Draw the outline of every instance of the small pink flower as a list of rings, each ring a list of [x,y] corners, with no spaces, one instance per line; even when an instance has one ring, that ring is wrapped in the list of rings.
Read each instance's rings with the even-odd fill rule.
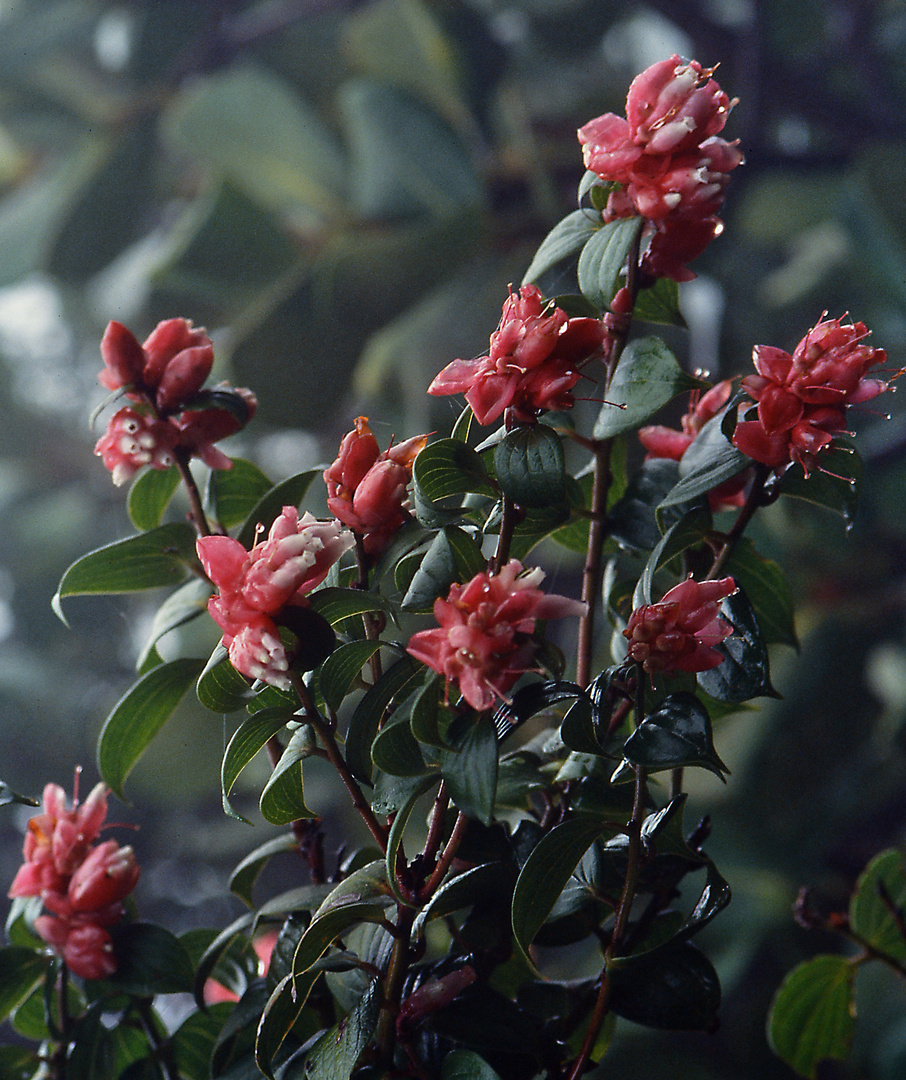
[[[212,342],[203,329],[195,329],[188,320],[176,318],[160,322],[142,346],[126,327],[117,322],[110,322],[101,343],[101,352],[105,365],[98,379],[109,391],[124,388],[137,400],[151,400],[160,411],[167,412],[176,409],[200,389],[210,373],[214,358]]]
[[[68,897],[74,912],[85,912],[102,908],[119,901],[133,891],[141,873],[131,846],[121,847],[112,839],[95,846],[72,876],[68,889]]]
[[[148,466],[158,469],[167,469],[175,463],[177,433],[168,421],[157,420],[128,406],[116,412],[110,420],[105,435],[97,442],[94,452],[103,459],[105,465],[111,473],[114,484],[120,486],[130,479],[141,468]]]
[[[371,555],[379,554],[390,538],[409,517],[407,486],[411,478],[415,458],[427,443],[427,435],[414,437],[381,453],[366,417],[357,417],[354,429],[343,438],[337,459],[323,474],[328,491],[327,506],[338,520],[362,537],[365,552]]]
[[[455,681],[466,701],[476,710],[490,709],[497,697],[503,698],[522,674],[529,670],[534,657],[535,645],[530,638],[537,620],[585,614],[585,603],[554,595],[546,595],[537,587],[545,576],[539,568],[523,575],[521,562],[510,560],[496,576],[481,572],[464,585],[452,584],[447,598],[435,600],[434,615],[440,626],[414,634],[407,647],[408,653],[445,677],[448,686]]]
[[[599,320],[588,318],[569,318],[563,310],[544,300],[540,290],[528,283],[517,293],[509,292],[498,328],[491,336],[489,354],[472,360],[454,360],[435,377],[428,389],[433,396],[463,392],[478,422],[486,426],[498,419],[508,407],[513,409],[515,419],[528,423],[534,422],[538,412],[546,410],[566,410],[574,405],[572,390],[580,377],[580,369],[602,346],[603,328]]]
[[[628,656],[651,675],[710,670],[722,663],[723,657],[714,647],[733,633],[732,625],[717,616],[721,601],[736,591],[735,581],[730,577],[715,581],[698,582],[690,577],[667,592],[659,603],[643,606],[634,610],[623,633],[628,641]]]
[[[240,673],[285,689],[290,685],[287,673],[290,663],[281,640],[277,623],[285,606],[306,606],[305,595],[323,581],[332,565],[354,544],[354,537],[336,522],[321,522],[307,511],[301,518],[294,507],[286,506],[273,524],[266,540],[247,551],[238,541],[226,536],[210,536],[199,539],[196,546],[204,571],[220,591],[207,604],[211,615],[224,632],[223,643],[229,650],[231,662]]]
[[[88,922],[70,928],[62,947],[63,959],[72,973],[84,979],[103,979],[111,977],[116,971],[117,963],[112,938],[106,929],[94,923]]]
[[[887,382],[867,377],[869,369],[886,361],[886,352],[864,343],[870,332],[863,323],[845,324],[839,318],[820,321],[800,342],[792,355],[776,347],[756,345],[753,355],[756,373],[743,378],[742,387],[758,405],[757,419],[740,421],[734,433],[733,444],[748,456],[779,471],[792,462],[800,463],[807,474],[814,465],[817,455],[831,443],[835,434],[845,430],[845,407],[868,400],[887,390]]]

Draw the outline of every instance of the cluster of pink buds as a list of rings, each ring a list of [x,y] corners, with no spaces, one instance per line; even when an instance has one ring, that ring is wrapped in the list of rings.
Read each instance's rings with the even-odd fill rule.
[[[581,368],[602,347],[603,329],[598,319],[570,317],[551,302],[546,302],[537,286],[527,284],[505,301],[499,328],[491,335],[489,354],[471,360],[455,359],[437,375],[427,390],[432,395],[464,394],[478,422],[483,425],[493,424],[509,407],[515,420],[532,424],[541,410],[568,410],[574,403],[572,391],[579,379]]]
[[[67,809],[64,789],[49,783],[43,791],[43,812],[30,820],[24,843],[24,861],[9,890],[9,897],[40,897],[47,913],[35,918],[35,931],[61,954],[68,968],[76,975],[88,979],[107,978],[116,971],[117,962],[108,928],[118,923],[124,915],[123,900],[134,888],[141,874],[131,847],[121,847],[114,839],[95,844],[107,813],[107,795],[105,785],[97,784],[83,804]]]
[[[744,160],[738,146],[719,137],[733,103],[712,77],[713,70],[675,56],[651,66],[633,80],[627,98],[625,119],[609,112],[588,122],[578,131],[586,167],[608,182],[621,185],[610,194],[604,213],[605,222],[637,215],[647,220],[651,238],[640,267],[649,278],[669,277],[681,282],[696,276],[686,266],[723,230],[719,214],[730,172]]]
[[[236,540],[227,536],[206,536],[197,541],[198,554],[207,575],[219,590],[219,594],[211,598],[208,605],[211,615],[224,632],[222,640],[234,668],[243,675],[283,689],[290,689],[289,669],[292,661],[280,637],[279,624],[285,609],[307,607],[306,594],[323,581],[332,565],[354,544],[354,537],[336,522],[321,522],[308,512],[300,517],[295,507],[286,506],[273,524],[266,540],[247,550]]]
[[[726,404],[734,390],[732,380],[724,380],[711,387],[703,396],[696,390],[692,392],[688,409],[681,419],[681,429],[677,430],[661,425],[652,425],[641,428],[638,432],[639,439],[646,450],[648,459],[666,459],[680,461],[705,424],[715,417]],[[709,493],[709,499],[712,510],[716,512],[726,508],[742,506],[744,499],[744,489],[748,478],[745,473],[718,486]]]
[[[142,345],[122,323],[110,322],[100,345],[105,366],[98,376],[101,384],[110,391],[122,391],[134,404],[115,412],[103,437],[96,444],[95,453],[102,457],[117,486],[123,484],[144,466],[166,470],[179,458],[201,457],[211,468],[229,468],[232,462],[213,444],[240,430],[253,415],[258,402],[250,391],[221,385],[208,390],[202,389],[214,363],[213,345],[207,334],[184,319],[176,318],[161,322]]]
[[[869,400],[888,389],[887,382],[867,377],[869,369],[886,361],[886,351],[865,344],[869,331],[863,323],[845,324],[838,318],[822,320],[798,343],[792,355],[776,347],[756,345],[753,355],[756,373],[742,379],[742,387],[757,404],[757,419],[740,421],[734,432],[733,443],[742,453],[780,472],[791,462],[799,463],[807,474],[814,465],[818,454],[830,445],[835,434],[845,431],[845,407]]]
[[[327,505],[335,517],[362,538],[363,550],[370,556],[379,555],[390,538],[409,519],[408,487],[415,458],[427,443],[427,435],[417,436],[381,452],[366,417],[357,417],[354,429],[342,439],[337,460],[323,473],[328,492]]]
[[[586,604],[558,595],[545,595],[538,587],[545,574],[538,568],[524,574],[522,564],[511,559],[497,574],[479,573],[464,585],[453,584],[446,599],[437,598],[432,612],[440,626],[413,634],[407,647],[408,653],[445,677],[448,693],[450,682],[457,683],[464,699],[476,710],[489,709],[498,697],[503,699],[521,675],[531,669],[536,645],[531,639],[536,620],[585,615]]]
[[[724,658],[714,647],[733,633],[732,625],[717,615],[722,600],[736,591],[736,583],[732,577],[700,582],[690,577],[667,592],[659,603],[643,606],[633,611],[623,633],[628,641],[628,658],[641,665],[649,675],[704,671],[718,666]]]

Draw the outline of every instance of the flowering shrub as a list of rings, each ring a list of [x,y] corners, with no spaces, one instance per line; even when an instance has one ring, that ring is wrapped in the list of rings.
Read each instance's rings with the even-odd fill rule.
[[[215,444],[252,419],[254,395],[227,387],[204,388],[215,361],[211,339],[183,318],[164,321],[143,344],[117,322],[103,336],[101,384],[126,399],[96,447],[118,485],[133,477],[128,506],[138,534],[83,556],[64,573],[56,598],[170,587],[139,664],[139,677],[106,720],[97,747],[102,784],[71,810],[53,783],[28,828],[0,965],[0,1004],[21,1036],[37,1045],[15,1058],[16,1077],[327,1078],[572,1080],[598,1069],[618,1017],[655,1029],[714,1031],[721,1011],[718,973],[694,939],[730,903],[730,887],[706,850],[708,827],[684,822],[687,770],[729,773],[713,744],[713,724],[751,700],[773,694],[769,647],[797,643],[785,573],[742,535],[760,508],[811,483],[813,500],[836,512],[850,509],[854,485],[825,465],[844,432],[846,408],[887,388],[867,373],[885,361],[861,324],[823,318],[793,351],[757,346],[754,374],[710,388],[684,372],[662,339],[634,334],[636,316],[681,324],[677,283],[694,275],[687,264],[719,234],[722,195],[742,152],[721,137],[732,103],[707,68],[672,57],[644,71],[631,85],[625,119],[607,113],[579,131],[587,168],[576,209],[543,240],[518,291],[511,288],[486,356],[450,361],[428,386],[430,395],[465,394],[466,406],[449,437],[415,436],[383,450],[361,416],[330,466],[273,482],[249,461],[231,462]],[[140,878],[133,850],[100,838],[109,791],[122,798],[128,773],[188,692],[233,728],[221,766],[224,811],[241,772],[263,749],[272,771],[258,798],[262,818],[282,831],[250,851],[230,885],[249,910],[228,926],[178,935],[131,917],[123,903]],[[808,1076],[822,1058],[845,1054],[846,1024],[815,1025],[786,987],[777,996],[770,1028],[778,1051]],[[371,839],[359,850],[326,830],[302,783],[311,757],[325,761]],[[906,891],[895,874],[887,891],[862,889],[853,931],[879,955]],[[209,615],[210,654],[156,649],[160,637]],[[549,592],[531,553],[544,540],[578,556]],[[293,852],[293,887],[263,898],[256,881],[270,859]],[[603,403],[590,432],[568,416],[580,378]],[[814,997],[840,987],[840,964],[795,975]],[[583,941],[587,950],[581,974],[566,981],[552,952]],[[680,431],[651,421],[675,398],[692,393]],[[299,508],[323,481],[329,519]],[[576,268],[572,293],[548,297],[543,286]],[[195,999],[175,1021],[160,999],[179,992]],[[212,471],[202,497],[189,461],[196,457]],[[169,510],[180,481],[188,497],[188,520]],[[832,1004],[851,1010],[851,978]],[[3,785],[4,802],[30,802]]]

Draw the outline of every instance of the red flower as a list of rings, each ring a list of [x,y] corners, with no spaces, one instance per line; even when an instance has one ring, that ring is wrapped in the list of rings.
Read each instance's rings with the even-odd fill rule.
[[[640,428],[638,436],[647,453],[647,459],[665,458],[679,462],[701,430],[726,404],[733,390],[732,380],[724,380],[711,387],[701,398],[698,391],[691,392],[689,408],[681,419],[681,430],[672,429],[662,425],[653,425]],[[709,492],[710,507],[716,512],[725,508],[742,505],[744,501],[743,491],[748,477],[744,474],[724,483]]]
[[[744,160],[737,145],[719,138],[733,104],[712,77],[713,69],[704,69],[695,61],[684,62],[677,55],[649,67],[632,81],[627,98],[627,119],[608,113],[585,124],[578,132],[586,167],[606,181],[622,186],[611,194],[604,212],[605,222],[638,214],[649,222],[650,242],[641,264],[643,272],[651,278],[666,276],[682,281],[696,276],[686,266],[723,229],[718,214],[730,172]]]
[[[539,410],[566,410],[575,403],[571,392],[580,377],[580,369],[602,345],[604,329],[598,320],[590,318],[569,318],[563,310],[544,300],[540,290],[528,283],[505,301],[500,325],[491,336],[489,354],[470,360],[455,359],[437,375],[427,390],[432,395],[463,393],[479,423],[487,425],[498,419],[508,407],[513,409],[515,420],[533,423]]]
[[[807,474],[814,465],[817,455],[831,443],[835,434],[846,430],[845,407],[868,400],[887,390],[887,382],[866,377],[869,369],[886,361],[886,351],[864,344],[869,332],[863,323],[845,324],[839,318],[820,321],[798,344],[792,355],[776,347],[756,345],[753,356],[757,373],[743,379],[742,386],[754,401],[758,402],[757,419],[745,420],[737,425],[733,438],[734,445],[751,458],[780,471],[792,461],[799,463]]]
[[[229,650],[231,664],[242,674],[284,689],[291,685],[287,674],[290,662],[280,637],[277,621],[286,606],[307,606],[305,595],[323,581],[334,562],[354,544],[354,538],[336,522],[320,522],[307,511],[301,518],[296,508],[287,506],[274,522],[266,540],[248,551],[236,540],[226,536],[206,536],[196,542],[198,554],[207,575],[219,590],[219,595],[211,598],[207,606],[213,618],[224,631],[223,643]]]
[[[536,620],[585,614],[585,603],[554,595],[545,595],[537,587],[545,575],[539,568],[522,575],[522,564],[511,559],[496,576],[481,572],[464,585],[453,584],[446,599],[437,598],[433,611],[439,627],[414,634],[406,648],[410,654],[445,677],[448,685],[455,680],[465,700],[477,711],[492,707],[496,697],[503,698],[520,676],[530,669],[536,647],[529,637],[533,632]]]
[[[698,582],[690,577],[667,592],[659,603],[640,607],[633,612],[623,633],[628,640],[628,657],[643,667],[649,674],[704,671],[719,665],[724,657],[713,647],[732,634],[733,627],[717,615],[722,600],[736,591],[735,581],[730,577],[715,581]]]
[[[323,474],[328,491],[327,505],[334,516],[363,538],[364,550],[371,555],[379,554],[390,538],[409,517],[407,491],[415,458],[427,443],[427,435],[416,436],[381,453],[366,417],[357,417],[354,431],[349,432],[342,441],[337,459]]]
[[[142,346],[126,327],[114,320],[109,324],[101,342],[101,352],[105,367],[98,377],[101,384],[110,391],[124,388],[134,400],[150,400],[162,411],[171,411],[179,407],[201,388],[210,373],[214,361],[213,345],[205,330],[194,328],[188,320],[176,318],[160,322]]]

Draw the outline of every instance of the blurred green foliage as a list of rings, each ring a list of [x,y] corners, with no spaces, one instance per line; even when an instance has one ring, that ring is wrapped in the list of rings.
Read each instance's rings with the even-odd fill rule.
[[[145,335],[158,319],[180,314],[207,325],[217,339],[219,371],[260,396],[257,440],[242,451],[282,475],[332,456],[337,440],[361,411],[400,437],[450,423],[450,404],[425,398],[424,388],[443,363],[484,349],[509,281],[520,281],[532,250],[569,205],[582,169],[574,129],[599,112],[620,111],[628,80],[649,63],[676,50],[720,67],[720,84],[741,99],[725,133],[742,140],[747,160],[728,188],[725,233],[696,264],[700,279],[680,292],[690,332],[675,343],[688,365],[721,377],[745,370],[755,342],[791,347],[826,309],[866,321],[896,370],[906,364],[906,67],[906,9],[896,0],[655,0],[647,5],[578,0],[4,0],[0,5],[0,497],[0,746],[6,780],[34,793],[49,779],[65,783],[75,761],[89,762],[99,722],[119,695],[135,653],[114,602],[81,599],[67,609],[75,634],[59,626],[49,606],[61,572],[79,554],[129,531],[122,498],[92,454],[85,418],[98,400],[96,342],[110,317]],[[801,655],[779,648],[773,678],[784,699],[729,720],[716,734],[718,752],[734,773],[724,794],[709,777],[699,782],[714,813],[714,854],[733,886],[734,902],[710,934],[727,994],[716,1036],[617,1035],[606,1075],[742,1080],[785,1073],[768,1052],[763,1024],[771,994],[793,963],[824,946],[792,923],[789,906],[800,884],[814,884],[840,903],[866,860],[906,832],[906,649],[902,613],[906,588],[906,413],[897,408],[889,424],[863,411],[859,446],[867,465],[862,505],[851,530],[804,504],[776,508],[756,543],[795,575]],[[216,893],[186,869],[212,853],[231,857],[248,839],[219,815],[200,828],[187,811],[214,805],[223,732],[188,708],[135,778],[144,826],[139,845],[171,860],[158,898]],[[863,1018],[853,1069],[826,1074],[896,1080],[906,1052],[906,1027],[888,1003]],[[0,863],[8,881],[18,859],[14,841]]]

